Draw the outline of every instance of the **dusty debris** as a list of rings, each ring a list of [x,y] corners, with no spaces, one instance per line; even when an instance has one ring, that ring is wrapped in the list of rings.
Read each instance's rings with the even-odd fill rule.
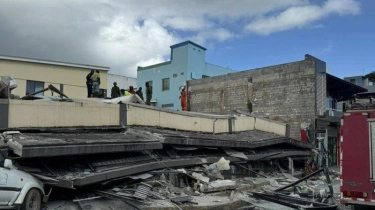
[[[148,195],[151,190],[152,186],[145,183],[140,183],[138,186],[138,187],[133,196],[134,197],[139,199],[144,200],[146,199]]]
[[[247,160],[248,160],[248,158],[243,152],[239,152],[230,148],[223,148],[223,149],[227,155],[228,154],[230,156],[241,158]]]
[[[230,180],[218,180],[216,181],[211,182],[208,184],[203,184],[201,188],[200,186],[200,192],[206,192],[204,193],[210,192],[214,192],[226,190],[232,190],[237,188],[238,186],[236,181]]]
[[[209,176],[211,177],[223,179],[223,176],[221,175],[221,171],[225,170],[229,170],[230,168],[229,163],[230,165],[230,161],[228,160],[224,160],[226,159],[222,157],[218,162],[214,163],[213,163],[207,167],[205,173]]]
[[[210,179],[209,178],[204,176],[201,174],[193,172],[192,176],[197,179],[202,181],[206,183],[208,183]]]

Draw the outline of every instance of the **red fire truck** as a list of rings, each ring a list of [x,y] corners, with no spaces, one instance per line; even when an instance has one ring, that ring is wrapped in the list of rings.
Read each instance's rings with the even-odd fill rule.
[[[340,202],[347,205],[351,205],[353,209],[375,209],[375,105],[372,98],[362,94],[366,99],[357,100],[342,116],[341,124],[340,153],[341,186],[340,188],[341,198]],[[361,100],[365,100],[367,103],[361,103]]]

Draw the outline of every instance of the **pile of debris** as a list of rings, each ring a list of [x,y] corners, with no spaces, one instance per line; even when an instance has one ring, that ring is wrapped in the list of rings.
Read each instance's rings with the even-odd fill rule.
[[[66,208],[60,209],[89,209],[94,206],[101,209],[146,209],[151,210],[158,209],[226,209],[230,210],[235,209],[241,210],[250,209],[258,210],[273,209],[283,209],[279,204],[296,209],[336,209],[337,205],[329,202],[331,197],[329,187],[326,176],[321,174],[324,170],[319,170],[305,178],[299,179],[286,172],[259,173],[252,176],[246,176],[228,179],[225,180],[226,172],[233,172],[233,167],[229,161],[222,158],[218,162],[208,165],[176,169],[167,168],[146,173],[135,175],[131,177],[109,181],[94,189],[92,193],[86,194],[72,200],[63,204]],[[59,201],[55,201],[47,204],[44,208],[45,210],[53,209]],[[337,173],[331,173],[330,179],[334,179]],[[240,173],[234,173],[238,176]]]
[[[95,190],[95,194],[85,195],[78,199],[72,200],[79,206],[96,206],[95,202],[99,202],[103,203],[102,199],[116,200],[120,200],[131,209],[223,209],[258,209],[253,206],[240,197],[235,194],[252,189],[256,189],[264,185],[269,184],[269,181],[263,178],[257,181],[258,178],[251,179],[247,177],[229,180],[224,178],[225,174],[222,172],[231,170],[230,161],[221,158],[218,162],[208,165],[177,169],[166,168],[162,170],[151,171],[148,173],[139,174],[128,178],[112,180],[102,184],[102,189]],[[55,204],[51,201],[44,209],[51,209]],[[111,206],[110,209],[116,209],[120,207]]]

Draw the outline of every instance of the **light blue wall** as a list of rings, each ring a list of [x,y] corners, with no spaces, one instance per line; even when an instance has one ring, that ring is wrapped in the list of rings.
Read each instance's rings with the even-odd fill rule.
[[[137,76],[137,87],[141,87],[144,91],[144,98],[146,98],[145,89],[145,82],[152,81],[153,91],[153,100],[157,101],[155,105],[160,108],[164,104],[173,104],[173,107],[165,107],[174,110],[181,110],[180,100],[179,99],[181,86],[186,85],[186,80],[201,79],[202,75],[215,76],[233,72],[233,70],[215,65],[206,63],[205,60],[205,51],[206,49],[192,42],[188,41],[171,46],[171,60],[172,61],[145,67],[138,67]],[[162,91],[162,78],[170,78],[170,89],[166,91]]]
[[[206,63],[205,66],[205,73],[204,71],[203,75],[212,76],[217,76],[225,74],[237,72],[231,69],[219,66],[212,64]]]
[[[204,71],[205,67],[205,49],[203,49],[201,48],[190,44],[188,47],[188,80],[193,79],[198,79],[202,78],[202,75]]]

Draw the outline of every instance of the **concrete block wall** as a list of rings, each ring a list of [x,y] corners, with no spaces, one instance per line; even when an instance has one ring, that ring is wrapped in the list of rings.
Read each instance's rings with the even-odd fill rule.
[[[190,111],[217,114],[232,114],[237,109],[253,113],[255,116],[266,117],[273,120],[291,125],[290,130],[291,138],[300,139],[300,128],[303,123],[313,124],[315,120],[315,71],[316,59],[310,56],[306,56],[305,60],[250,70],[219,76],[196,80],[188,81],[189,101],[189,105]]]

